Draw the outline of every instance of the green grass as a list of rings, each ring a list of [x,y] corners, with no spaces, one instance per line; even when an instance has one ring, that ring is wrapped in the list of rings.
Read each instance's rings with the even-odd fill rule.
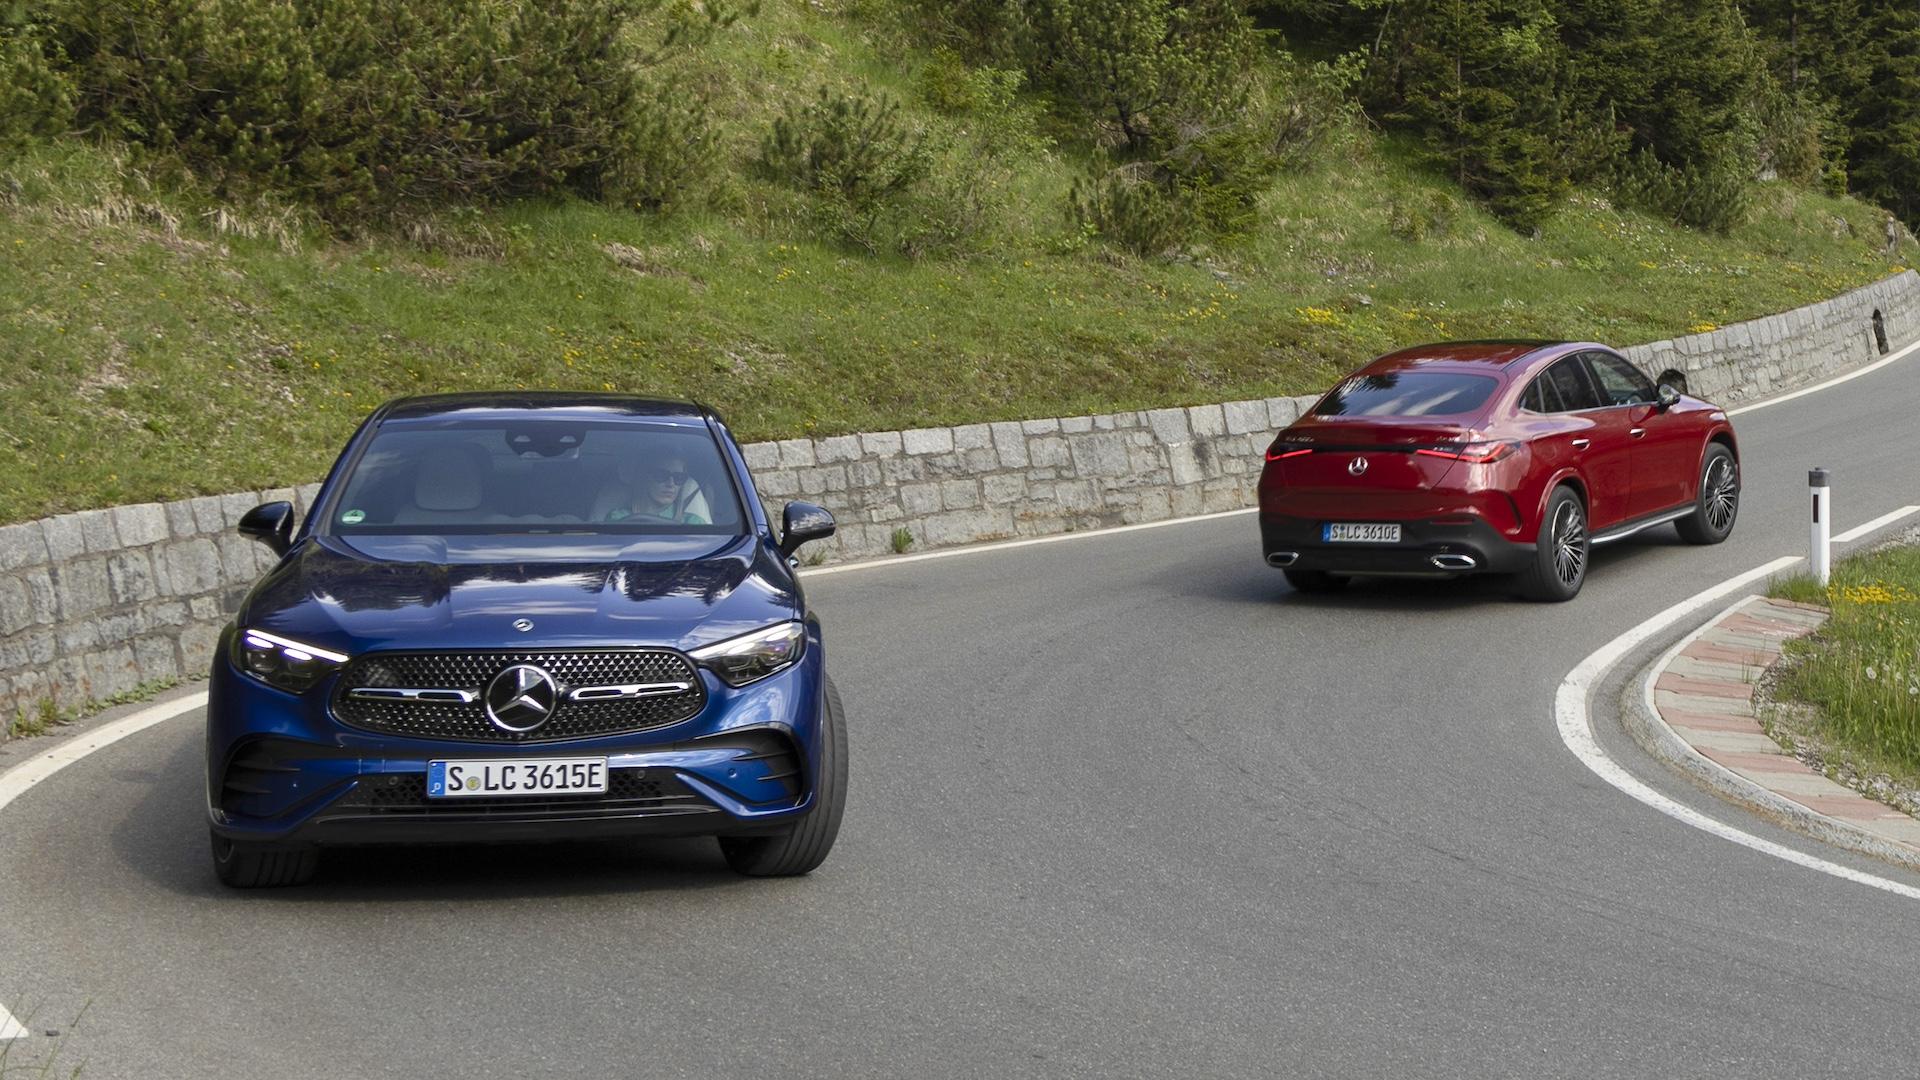
[[[378,402],[399,394],[474,388],[580,388],[694,397],[716,405],[748,439],[1129,409],[1316,391],[1363,358],[1414,341],[1496,335],[1593,338],[1625,345],[1791,308],[1888,275],[1920,252],[1880,253],[1881,212],[1857,202],[1764,184],[1754,219],[1727,237],[1687,232],[1581,192],[1534,240],[1501,227],[1416,163],[1407,146],[1357,130],[1335,141],[1319,163],[1274,182],[1256,233],[1173,261],[1122,257],[1076,234],[1061,209],[1086,151],[1063,143],[1022,153],[995,199],[988,254],[925,262],[860,253],[815,238],[795,197],[747,169],[760,132],[786,100],[865,80],[903,101],[914,122],[963,130],[969,120],[938,116],[915,95],[927,56],[856,8],[772,1],[681,73],[714,89],[733,161],[707,209],[662,219],[575,201],[440,214],[405,235],[335,239],[284,209],[222,206],[193,191],[146,179],[113,150],[69,141],[0,159],[0,366],[0,523],[89,507],[309,481],[322,475],[353,426]],[[1411,240],[1406,209],[1438,207],[1438,221]]]
[[[58,728],[114,707],[145,701],[181,684],[184,680],[175,676],[145,681],[126,691],[104,698],[86,700],[64,709],[57,707],[51,698],[43,698],[34,706],[17,708],[13,717],[0,726],[0,742],[46,734]]]
[[[1826,590],[1804,575],[1775,583],[1770,592],[1774,597],[1828,605],[1833,615],[1818,632],[1787,645],[1788,663],[1782,670],[1776,689],[1784,699],[1816,708],[1815,737],[1838,747],[1847,755],[1911,779],[1920,778],[1920,545],[1886,547],[1836,563]]]

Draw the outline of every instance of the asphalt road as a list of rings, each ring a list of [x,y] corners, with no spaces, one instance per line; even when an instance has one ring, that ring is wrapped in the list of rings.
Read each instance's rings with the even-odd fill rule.
[[[1677,599],[1805,544],[1808,466],[1833,468],[1840,529],[1920,499],[1913,429],[1920,379],[1920,358],[1737,420],[1747,478],[1737,532],[1720,548],[1688,548],[1668,528],[1597,552],[1585,593],[1569,606],[1519,604],[1495,584],[1366,584],[1331,599],[1296,596],[1262,562],[1250,515],[815,577],[809,585],[851,717],[854,788],[839,848],[812,878],[774,882],[738,880],[702,841],[340,853],[309,889],[236,895],[213,882],[201,817],[197,713],[162,724],[71,767],[0,812],[0,1003],[61,1035],[14,1042],[9,1068],[58,1056],[90,1077],[613,1076],[1588,1077],[1911,1075],[1920,1054],[1920,903],[1794,866],[1667,819],[1600,782],[1561,745],[1551,716],[1554,687],[1584,655]],[[1648,762],[1599,709],[1602,745],[1659,790],[1756,833],[1903,881],[1920,878],[1807,842],[1714,801]],[[1604,707],[1630,671],[1595,695]]]

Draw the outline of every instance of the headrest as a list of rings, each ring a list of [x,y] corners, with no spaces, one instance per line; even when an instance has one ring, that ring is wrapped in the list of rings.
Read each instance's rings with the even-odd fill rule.
[[[482,485],[485,466],[485,451],[470,444],[435,448],[423,456],[417,468],[413,502],[421,509],[432,511],[466,511],[478,508],[482,500]]]

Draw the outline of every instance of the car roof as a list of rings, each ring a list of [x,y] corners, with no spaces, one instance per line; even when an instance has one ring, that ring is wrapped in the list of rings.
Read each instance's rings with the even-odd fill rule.
[[[711,413],[705,406],[684,400],[658,399],[612,393],[561,391],[486,391],[401,397],[385,404],[380,411],[380,422],[444,419],[503,420],[515,419],[640,420],[690,427],[703,426]]]
[[[1378,374],[1419,369],[1447,368],[1469,370],[1477,368],[1505,368],[1517,361],[1548,352],[1559,354],[1570,342],[1545,340],[1503,339],[1430,343],[1407,348],[1379,357],[1361,370],[1360,374]]]

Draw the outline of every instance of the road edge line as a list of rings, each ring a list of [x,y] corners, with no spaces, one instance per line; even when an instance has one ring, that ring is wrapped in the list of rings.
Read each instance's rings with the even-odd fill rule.
[[[1686,617],[1802,560],[1800,556],[1784,556],[1728,579],[1671,606],[1617,636],[1584,658],[1562,681],[1555,694],[1555,723],[1563,744],[1595,775],[1626,795],[1677,821],[1744,847],[1817,872],[1919,901],[1920,888],[1848,867],[1748,833],[1672,799],[1639,780],[1605,753],[1593,734],[1589,704],[1595,684],[1639,646]]]
[[[1870,831],[1801,805],[1708,758],[1673,730],[1660,711],[1654,697],[1656,680],[1685,648],[1710,632],[1721,620],[1753,602],[1754,596],[1744,594],[1687,634],[1653,661],[1622,694],[1622,718],[1629,733],[1650,754],[1703,786],[1715,795],[1816,840],[1892,863],[1908,870],[1920,871],[1920,855]]]
[[[1070,541],[1096,538],[1257,513],[1257,506],[1087,530],[1072,531],[1007,541],[972,543],[928,552],[863,560],[818,567],[800,567],[799,574],[802,580],[820,576],[896,566],[975,554],[982,554]]]
[[[206,704],[208,691],[202,690],[191,694],[149,706],[129,715],[74,736],[49,749],[31,757],[0,774],[0,811],[4,809],[22,794],[66,767],[115,742]]]
[[[1831,538],[1833,543],[1851,543],[1920,511],[1920,506],[1909,505],[1887,513]]]
[[[1812,394],[1866,375],[1902,359],[1920,349],[1920,340],[1916,340],[1872,363],[1819,383],[1737,408],[1726,410],[1730,417],[1756,411]]]

